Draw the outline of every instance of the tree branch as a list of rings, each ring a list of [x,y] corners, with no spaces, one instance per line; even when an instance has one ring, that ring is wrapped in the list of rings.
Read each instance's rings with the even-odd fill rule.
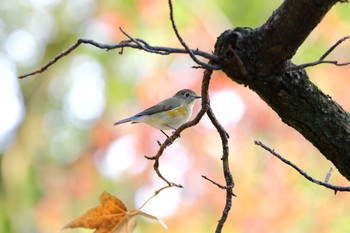
[[[215,185],[221,189],[227,189],[227,186],[222,185],[215,181],[214,181],[206,176],[205,175],[201,175],[201,177]]]
[[[215,46],[215,53],[222,61],[222,69],[233,81],[247,86],[258,94],[280,117],[283,122],[297,130],[309,141],[328,159],[334,164],[341,174],[350,181],[350,114],[346,111],[328,95],[324,94],[317,86],[310,81],[306,71],[302,69],[285,72],[285,70],[294,69],[295,65],[289,60],[307,36],[328,11],[337,1],[315,0],[303,0],[299,1],[285,0],[280,8],[278,8],[264,25],[256,29],[244,28],[238,28],[226,31],[219,37]],[[232,55],[232,48],[245,66],[246,73],[240,71],[237,61]]]
[[[330,177],[333,170],[333,168],[331,167],[325,178],[325,181],[323,182],[328,183],[330,178]]]
[[[30,73],[19,76],[18,78],[21,79],[43,73],[45,71],[59,60],[66,56],[72,52],[76,49],[82,44],[88,44],[98,48],[103,49],[107,51],[115,49],[119,49],[130,48],[139,49],[147,52],[161,55],[180,54],[187,54],[189,53],[187,49],[175,48],[166,47],[160,46],[152,46],[148,43],[142,39],[134,38],[129,35],[121,28],[120,29],[122,33],[130,39],[128,40],[124,40],[117,44],[111,45],[99,43],[95,41],[87,39],[78,39],[76,43],[71,46],[57,55],[52,59],[45,65],[38,69]],[[216,63],[220,60],[216,56],[197,49],[190,49],[188,48],[191,53],[198,56],[208,59]]]
[[[169,7],[170,11],[170,20],[172,24],[172,27],[178,39],[182,45],[188,53],[194,62],[198,64],[201,67],[213,70],[217,70],[221,68],[219,65],[214,65],[213,62],[214,62],[212,59],[212,63],[205,63],[197,59],[194,53],[193,53],[185,42],[180,35],[177,28],[174,18],[174,13],[173,9],[172,0],[168,0]]]
[[[285,0],[282,4],[272,15],[267,22],[257,29],[257,34],[256,34],[261,42],[258,47],[257,52],[259,55],[259,60],[262,61],[259,72],[261,74],[268,74],[277,72],[282,70],[285,62],[293,57],[297,50],[311,32],[319,23],[335,3],[339,2],[339,0]]]
[[[274,151],[276,150],[272,149],[264,144],[260,141],[258,141],[254,140],[255,145],[257,145],[261,147],[269,152],[273,155],[281,160],[281,161],[295,169],[296,171],[308,180],[312,182],[313,183],[326,187],[326,188],[334,190],[335,194],[339,191],[350,192],[350,186],[338,186],[329,184],[328,182],[330,175],[331,170],[327,173],[326,180],[325,182],[318,180],[309,175],[304,171],[290,161],[285,158],[281,155]]]
[[[168,188],[173,187],[175,186],[171,186],[167,185],[168,186],[165,186],[155,191],[153,195],[146,200],[138,209],[139,210],[140,210],[152,199],[156,196],[162,191]]]
[[[219,221],[216,229],[216,233],[220,233],[228,216],[228,214],[231,208],[232,204],[232,198],[233,194],[235,196],[233,192],[234,184],[235,186],[233,179],[229,166],[229,151],[228,140],[229,136],[228,134],[223,127],[219,122],[216,117],[210,106],[207,112],[207,114],[209,118],[217,130],[220,136],[222,144],[223,154],[221,159],[222,161],[223,167],[223,171],[226,183],[226,200],[224,209],[222,213],[222,215]]]
[[[345,66],[350,64],[350,62],[340,63],[337,61],[330,61],[324,60],[336,47],[346,40],[350,38],[350,36],[346,36],[340,39],[329,49],[319,58],[319,60],[313,62],[307,63],[300,65],[294,66],[287,69],[286,71],[290,71],[302,69],[305,69],[306,67],[315,66],[319,64],[327,63],[329,64],[333,64],[337,66]]]

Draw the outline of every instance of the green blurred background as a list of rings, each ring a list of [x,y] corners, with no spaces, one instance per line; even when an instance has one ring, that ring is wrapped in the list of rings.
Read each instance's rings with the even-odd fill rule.
[[[45,65],[49,60],[82,37],[103,43],[114,44],[126,39],[117,28],[121,27],[132,36],[144,39],[153,45],[181,47],[171,28],[167,1],[143,0],[136,1],[100,0],[0,0],[0,167],[0,232],[9,233],[36,232],[45,233],[60,232],[64,225],[98,203],[99,195],[106,190],[123,200],[130,210],[137,208],[164,184],[154,173],[151,162],[145,159],[143,155],[154,155],[158,147],[156,141],[165,139],[161,133],[145,125],[129,125],[111,126],[115,121],[124,118],[174,94],[178,89],[191,88],[199,94],[202,70],[190,68],[195,65],[187,55],[160,56],[126,48],[121,56],[116,49],[108,52],[84,44],[42,74],[19,81],[16,77]],[[215,72],[210,89],[213,108],[230,135],[230,162],[236,185],[233,206],[223,232],[288,232],[350,232],[350,196],[346,192],[337,194],[307,181],[294,171],[253,144],[252,139],[261,140],[301,167],[311,175],[322,180],[332,165],[314,147],[295,131],[282,123],[278,116],[253,92],[228,80],[221,72]],[[164,220],[169,227],[167,231],[156,223],[140,218],[135,232],[214,232],[225,201],[225,192],[200,177],[205,175],[220,183],[224,183],[221,167],[221,152],[219,136],[206,118],[199,125],[186,131],[165,153],[161,160],[160,169],[169,180],[183,184],[184,189],[168,188],[147,204],[143,210]],[[190,47],[212,52],[217,37],[226,29],[240,26],[257,27],[264,22],[283,1],[253,0],[249,1],[207,0],[176,0],[174,4],[175,16],[179,31]],[[317,60],[333,43],[350,32],[350,4],[338,4],[315,30],[300,49],[293,61],[299,63]],[[350,101],[348,89],[350,68],[324,65],[308,69],[310,79],[346,109],[350,110]],[[346,41],[329,58],[341,61],[350,61],[350,44]],[[334,184],[349,185],[335,169],[330,180]],[[91,232],[91,230],[76,229],[63,232]],[[198,102],[194,111],[198,112]]]

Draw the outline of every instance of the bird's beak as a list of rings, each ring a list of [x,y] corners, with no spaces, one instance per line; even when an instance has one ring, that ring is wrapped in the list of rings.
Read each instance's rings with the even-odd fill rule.
[[[195,96],[196,100],[197,99],[201,98],[201,96]]]

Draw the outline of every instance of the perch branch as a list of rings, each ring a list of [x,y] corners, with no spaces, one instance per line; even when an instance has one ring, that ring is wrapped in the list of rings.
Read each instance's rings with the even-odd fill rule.
[[[313,183],[326,187],[326,188],[334,190],[335,194],[339,191],[349,192],[350,190],[350,186],[338,186],[327,183],[330,175],[331,170],[330,173],[329,171],[326,177],[326,182],[321,181],[316,179],[309,175],[304,171],[296,165],[294,164],[290,161],[285,158],[281,155],[276,152],[275,151],[275,150],[270,148],[264,144],[260,141],[258,141],[254,140],[255,145],[257,145],[261,147],[269,152],[273,155],[281,160],[281,161],[295,169],[295,170],[308,180],[312,182]]]

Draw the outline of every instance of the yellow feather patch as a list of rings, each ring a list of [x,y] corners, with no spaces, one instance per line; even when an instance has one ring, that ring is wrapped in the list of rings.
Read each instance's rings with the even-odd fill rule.
[[[170,110],[163,112],[156,113],[151,115],[146,115],[139,117],[137,121],[145,123],[150,125],[155,128],[164,130],[168,130],[173,128],[177,128],[178,126],[182,124],[188,119],[190,112],[183,103],[180,107]]]
[[[188,115],[187,114],[187,110],[184,104],[181,105],[181,106],[172,110],[166,111],[166,114],[171,117],[175,117],[179,115],[182,116]]]

